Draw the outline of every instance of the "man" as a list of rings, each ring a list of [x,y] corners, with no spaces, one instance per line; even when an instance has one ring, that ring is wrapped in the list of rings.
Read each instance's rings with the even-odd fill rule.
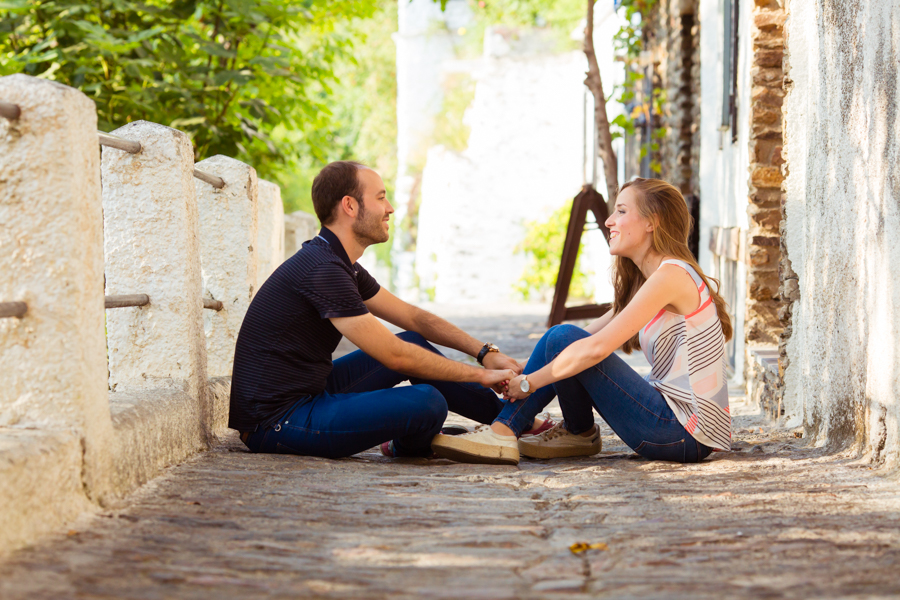
[[[260,288],[248,310],[238,336],[234,361],[229,426],[241,432],[241,438],[253,452],[286,453],[334,458],[348,456],[380,444],[387,456],[431,456],[430,441],[439,433],[448,409],[485,424],[497,417],[503,404],[490,387],[500,392],[505,382],[522,372],[522,366],[489,343],[480,342],[443,319],[405,303],[380,286],[357,262],[367,246],[388,241],[388,221],[394,210],[386,196],[384,183],[376,172],[356,162],[342,161],[329,164],[313,180],[312,195],[315,211],[323,226],[319,234],[279,267]],[[465,352],[484,364],[484,369],[452,361],[442,356],[428,341]],[[343,335],[361,349],[332,363],[331,356]],[[405,332],[394,336],[376,317],[402,328]],[[393,387],[407,379],[411,386]]]

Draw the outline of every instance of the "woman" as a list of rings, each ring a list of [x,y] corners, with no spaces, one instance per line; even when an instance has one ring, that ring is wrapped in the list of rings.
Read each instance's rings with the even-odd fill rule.
[[[613,214],[607,219],[610,253],[616,256],[614,309],[584,329],[569,325],[554,326],[540,339],[522,374],[510,381],[504,397],[509,401],[494,423],[462,436],[435,436],[431,446],[438,455],[460,461],[496,464],[518,464],[519,454],[539,458],[590,455],[600,452],[600,437],[591,409],[595,409],[619,437],[640,455],[651,460],[698,462],[714,450],[730,450],[731,426],[725,369],[724,344],[733,331],[723,298],[710,285],[687,246],[692,221],[680,191],[662,180],[636,179],[622,186]],[[565,420],[544,433],[516,440],[518,435],[532,426],[534,416],[557,395]],[[620,348],[627,353],[641,347],[651,366],[651,373],[645,380],[612,352]]]

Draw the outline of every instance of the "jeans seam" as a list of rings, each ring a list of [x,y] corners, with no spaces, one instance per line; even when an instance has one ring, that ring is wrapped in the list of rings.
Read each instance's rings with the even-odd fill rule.
[[[599,374],[600,374],[616,387],[626,396],[645,411],[659,419],[671,422],[673,421],[677,422],[677,419],[670,419],[662,416],[656,413],[645,406],[637,399],[629,393],[607,374],[601,370],[596,364],[592,368],[596,369]],[[665,399],[663,396],[663,400],[665,403]]]
[[[351,393],[347,391],[347,390],[365,381],[378,371],[385,368],[384,364],[378,363],[377,367],[368,371],[361,377],[342,387],[341,389],[334,392],[336,394]]]

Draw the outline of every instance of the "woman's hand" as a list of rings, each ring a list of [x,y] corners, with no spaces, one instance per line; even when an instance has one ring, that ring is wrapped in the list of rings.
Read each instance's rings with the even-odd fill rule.
[[[497,393],[505,393],[510,379],[517,375],[512,369],[502,369],[498,370],[484,369],[479,383],[485,387],[489,387]]]
[[[520,384],[525,376],[523,375],[519,375],[510,380],[508,383],[507,389],[503,396],[507,400],[514,402],[517,400],[523,399],[529,396],[531,392],[528,393],[522,392]]]

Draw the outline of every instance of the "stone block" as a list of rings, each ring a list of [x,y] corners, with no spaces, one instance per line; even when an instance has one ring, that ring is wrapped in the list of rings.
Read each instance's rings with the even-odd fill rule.
[[[783,180],[781,169],[776,167],[755,166],[751,173],[751,184],[759,188],[780,188]]]
[[[103,231],[96,110],[93,102],[79,91],[57,83],[24,75],[0,77],[0,97],[21,107],[21,116],[15,121],[0,118],[0,274],[0,300],[27,302],[28,312],[22,319],[0,319],[0,396],[0,425],[43,430],[69,430],[82,440],[84,453],[83,484],[93,497],[104,495],[111,427],[106,398],[106,347],[104,334]],[[47,503],[47,520],[56,520],[53,503]]]
[[[285,222],[285,259],[291,256],[299,250],[303,243],[315,237],[319,229],[319,223],[315,216],[303,211],[297,211],[284,216]]]
[[[41,431],[0,427],[0,556],[30,543],[42,536],[53,532],[85,511],[95,507],[87,498],[81,476],[83,464],[82,457],[83,449],[80,436],[70,431]]]
[[[258,232],[256,245],[258,260],[257,289],[285,259],[285,237],[284,212],[280,188],[277,184],[264,180],[259,180],[258,223]]]
[[[751,68],[751,78],[753,86],[762,86],[783,88],[783,70],[780,65],[776,67],[763,67],[755,66]]]
[[[769,30],[782,28],[787,18],[787,13],[782,10],[760,10],[755,13],[753,18],[755,27],[761,30]]]
[[[754,62],[761,67],[781,67],[784,53],[782,49],[759,49],[754,54]]]
[[[200,249],[203,283],[203,297],[221,301],[225,307],[220,311],[203,310],[207,349],[207,372],[210,377],[231,376],[235,343],[244,316],[255,291],[257,282],[257,259],[255,247],[258,233],[258,178],[254,168],[231,158],[218,155],[197,163],[196,168],[221,177],[225,182],[224,189],[218,189],[205,182],[195,179],[200,222]]]
[[[780,108],[783,104],[784,98],[784,92],[780,87],[760,86],[754,86],[751,92],[751,100],[754,104],[759,103]]]
[[[755,245],[750,245],[748,253],[749,255],[749,262],[752,267],[762,267],[764,266],[777,267],[780,251],[778,247],[766,247]]]
[[[116,130],[113,134],[142,142],[142,151],[136,155],[105,146],[102,155],[103,198],[107,295],[146,293],[152,301],[148,306],[107,310],[110,387],[115,392],[142,390],[173,386],[184,390],[196,406],[206,387],[206,351],[204,339],[198,214],[193,174],[194,162],[191,140],[181,131],[139,120]]]
[[[774,234],[778,234],[781,218],[781,211],[777,206],[773,207],[764,207],[751,203],[748,207],[747,211],[752,223]],[[767,238],[763,245],[778,245],[778,237]],[[752,240],[756,240],[755,236]]]

